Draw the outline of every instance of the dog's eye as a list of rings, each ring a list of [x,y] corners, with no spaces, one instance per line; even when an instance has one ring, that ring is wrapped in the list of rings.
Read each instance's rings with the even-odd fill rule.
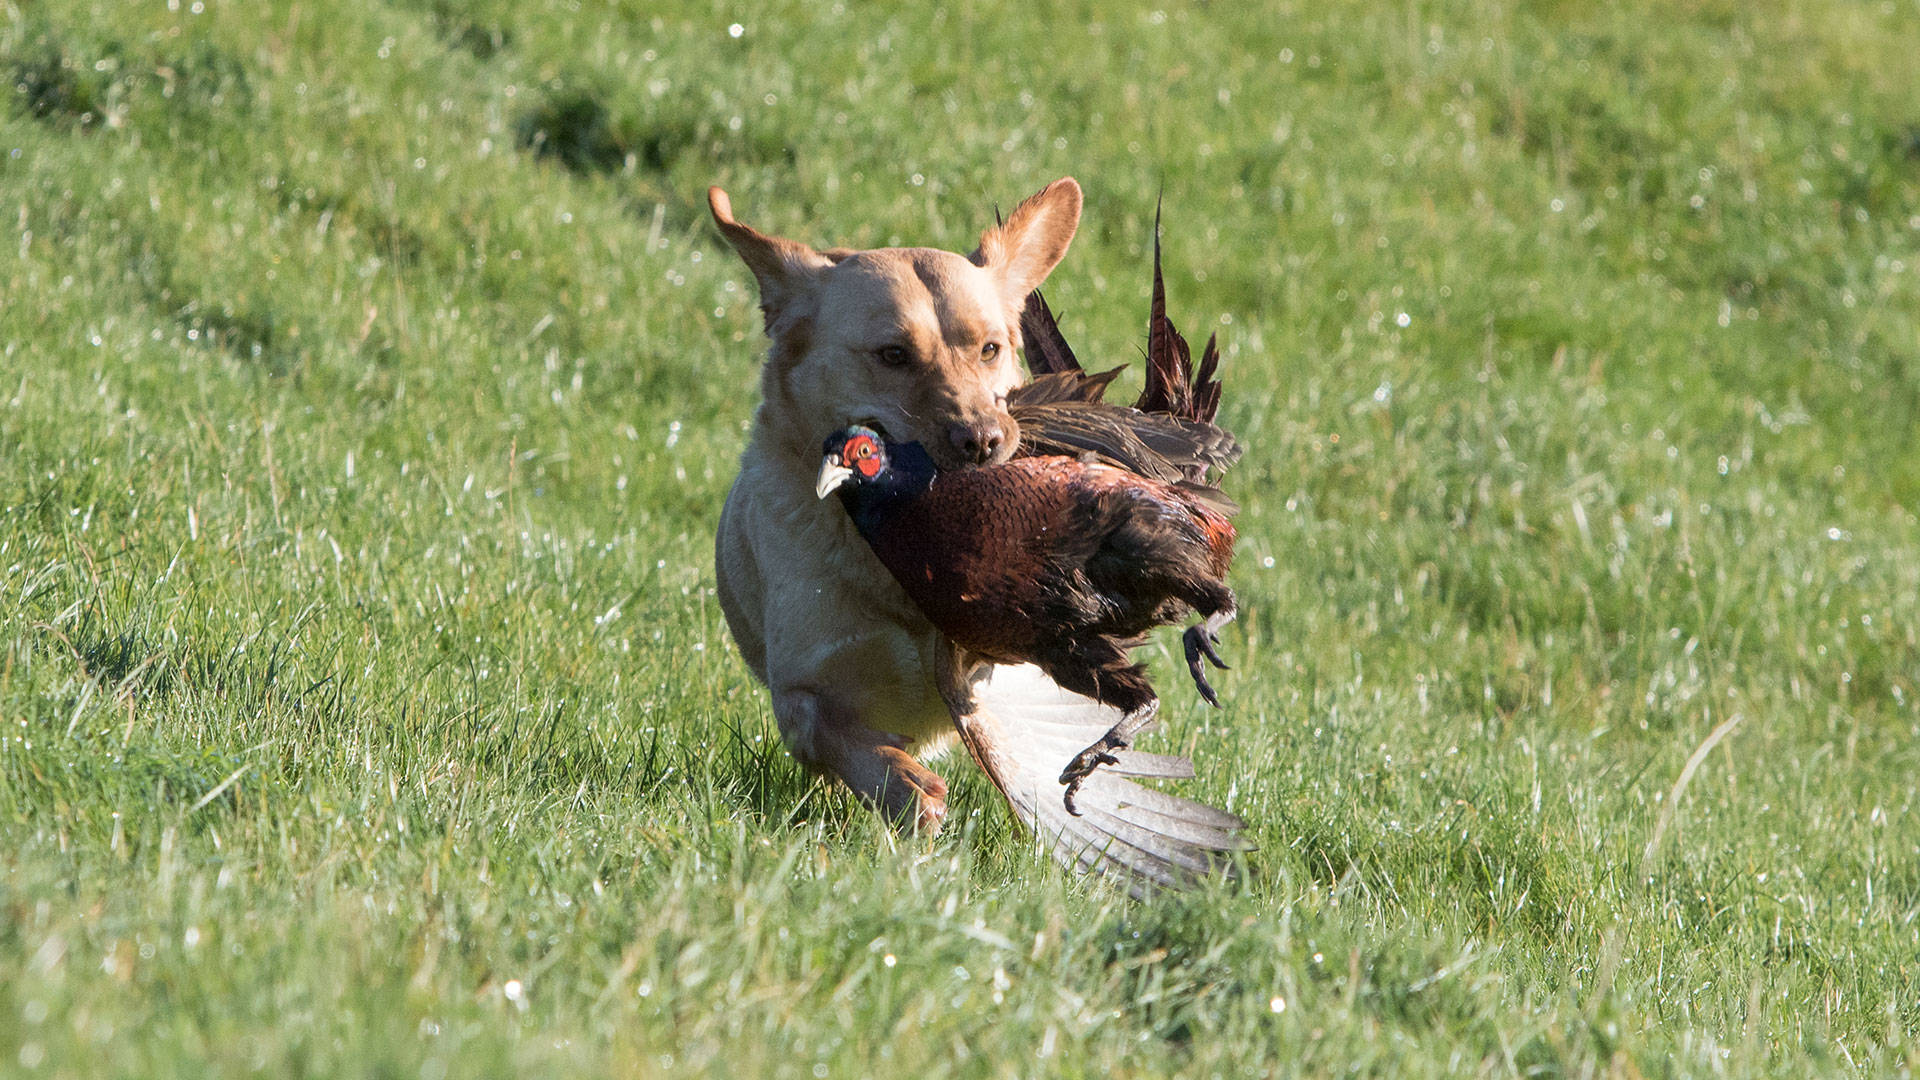
[[[981,357],[984,362],[991,363],[996,359],[1000,352],[1001,346],[996,342],[989,341],[982,348]]]
[[[883,364],[890,367],[900,367],[909,364],[913,358],[912,352],[906,347],[899,345],[888,345],[875,350],[875,357]]]

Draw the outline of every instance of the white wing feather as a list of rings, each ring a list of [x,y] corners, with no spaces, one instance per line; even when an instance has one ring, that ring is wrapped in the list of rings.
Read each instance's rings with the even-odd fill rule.
[[[1045,840],[1056,859],[1066,865],[1122,876],[1137,894],[1153,886],[1180,887],[1224,865],[1226,853],[1251,848],[1239,834],[1246,822],[1230,813],[1136,783],[1128,777],[1187,778],[1194,774],[1191,762],[1181,757],[1128,750],[1118,753],[1119,765],[1100,768],[1084,782],[1076,798],[1082,817],[1067,813],[1058,774],[1074,756],[1098,740],[1121,719],[1121,711],[1062,689],[1034,665],[980,665],[963,674],[957,661],[943,682],[962,741],[1010,803],[1017,816]]]

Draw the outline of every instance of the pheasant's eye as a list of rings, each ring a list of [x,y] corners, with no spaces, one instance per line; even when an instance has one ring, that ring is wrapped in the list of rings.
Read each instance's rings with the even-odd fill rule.
[[[875,355],[882,364],[891,367],[903,367],[912,361],[913,356],[910,350],[904,346],[895,344],[882,347],[875,351]]]
[[[989,341],[982,348],[981,356],[983,361],[987,363],[992,363],[1000,353],[1001,347],[997,342]]]

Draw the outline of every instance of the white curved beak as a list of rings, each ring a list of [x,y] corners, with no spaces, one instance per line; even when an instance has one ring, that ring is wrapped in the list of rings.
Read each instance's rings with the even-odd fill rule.
[[[825,457],[816,485],[816,497],[823,499],[850,479],[854,473],[851,469],[841,464],[833,456]]]

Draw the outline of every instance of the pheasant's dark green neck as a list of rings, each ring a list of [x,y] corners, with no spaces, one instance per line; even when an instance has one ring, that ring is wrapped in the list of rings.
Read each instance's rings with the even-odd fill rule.
[[[920,444],[916,442],[907,444],[885,444],[886,464],[875,477],[843,484],[837,492],[860,533],[870,538],[878,534],[889,512],[925,493],[931,486],[937,474],[937,467]]]

